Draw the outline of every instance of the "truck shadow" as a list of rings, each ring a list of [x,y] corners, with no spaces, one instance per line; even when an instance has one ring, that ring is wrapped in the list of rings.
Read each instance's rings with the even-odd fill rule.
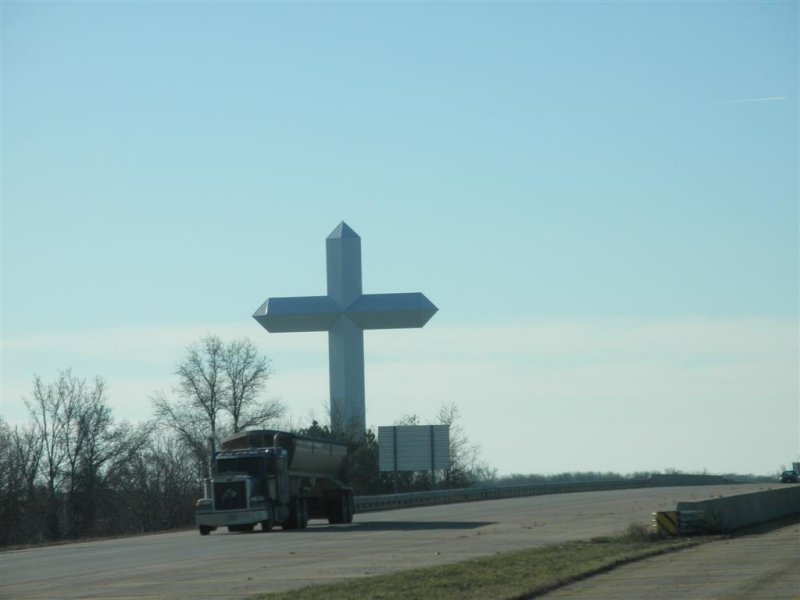
[[[495,524],[495,522],[471,521],[374,521],[370,522],[356,522],[346,525],[329,525],[321,523],[316,524],[312,521],[306,531],[315,532],[390,531],[409,531],[432,530],[469,530]]]

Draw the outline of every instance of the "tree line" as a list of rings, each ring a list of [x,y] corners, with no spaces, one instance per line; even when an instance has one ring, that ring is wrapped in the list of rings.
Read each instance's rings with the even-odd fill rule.
[[[195,500],[202,495],[201,480],[208,476],[211,457],[220,438],[245,429],[276,427],[287,411],[284,403],[264,396],[272,372],[271,363],[247,338],[226,343],[211,334],[189,347],[174,371],[177,381],[172,398],[160,391],[152,395],[153,418],[141,423],[116,422],[109,406],[108,389],[102,377],[87,381],[67,369],[50,382],[34,377],[31,396],[25,400],[29,416],[28,423],[11,427],[0,415],[0,547],[157,531],[192,526]],[[457,423],[456,405],[441,407],[438,420],[451,426],[451,468],[433,478],[430,473],[404,473],[399,480],[378,470],[378,447],[375,432],[369,429],[364,436],[331,431],[330,426],[313,421],[309,427],[286,427],[298,433],[336,439],[350,445],[349,469],[355,494],[370,494],[417,490],[438,487],[463,487],[494,476],[494,472],[478,460],[478,447],[470,443]],[[409,416],[397,424],[417,424],[417,416]]]
[[[108,406],[105,383],[99,378],[89,384],[68,370],[59,374],[54,382],[46,383],[37,377],[34,381],[32,398],[26,402],[30,415],[30,423],[12,428],[0,419],[0,538],[0,545],[27,544],[95,536],[111,536],[126,533],[151,531],[184,525],[191,517],[191,506],[187,506],[186,499],[196,492],[197,485],[185,453],[152,422],[136,425],[115,422]]]

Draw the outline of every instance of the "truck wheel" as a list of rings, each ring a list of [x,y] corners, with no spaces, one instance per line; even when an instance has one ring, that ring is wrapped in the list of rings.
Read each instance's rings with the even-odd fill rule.
[[[327,507],[328,519],[329,524],[339,524],[341,521],[341,503],[339,499],[337,499],[329,503]]]
[[[302,499],[296,497],[292,499],[290,506],[289,518],[283,525],[283,529],[297,529],[302,528],[302,515],[303,511],[302,507],[303,503]]]
[[[306,529],[308,525],[309,518],[308,503],[304,498],[299,501],[299,507],[298,529]]]
[[[336,524],[336,502],[328,502],[326,506],[327,517],[329,524]]]
[[[200,535],[209,535],[211,530],[211,527],[207,526],[199,526],[199,529]]]
[[[354,499],[351,493],[346,493],[345,500],[347,508],[347,514],[346,523],[352,523],[355,510]]]
[[[272,503],[268,499],[267,504],[267,519],[261,522],[261,528],[262,532],[267,532],[271,531],[274,525],[274,521],[275,515]]]
[[[328,508],[329,514],[328,519],[330,524],[338,524],[347,523],[348,513],[348,503],[346,494],[343,493],[336,498],[335,501],[331,502]]]

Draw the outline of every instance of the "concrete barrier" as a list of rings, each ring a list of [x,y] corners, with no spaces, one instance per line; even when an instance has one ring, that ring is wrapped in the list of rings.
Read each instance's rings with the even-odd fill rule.
[[[785,487],[695,502],[679,502],[677,506],[678,513],[686,527],[685,533],[716,532],[728,532],[745,527],[778,519],[800,513],[800,485],[789,485]]]

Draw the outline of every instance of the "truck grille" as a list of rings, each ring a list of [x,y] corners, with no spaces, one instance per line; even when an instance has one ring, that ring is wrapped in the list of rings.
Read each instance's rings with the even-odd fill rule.
[[[247,508],[246,487],[244,481],[235,481],[231,482],[214,482],[214,491],[215,509],[220,510],[243,509]]]

